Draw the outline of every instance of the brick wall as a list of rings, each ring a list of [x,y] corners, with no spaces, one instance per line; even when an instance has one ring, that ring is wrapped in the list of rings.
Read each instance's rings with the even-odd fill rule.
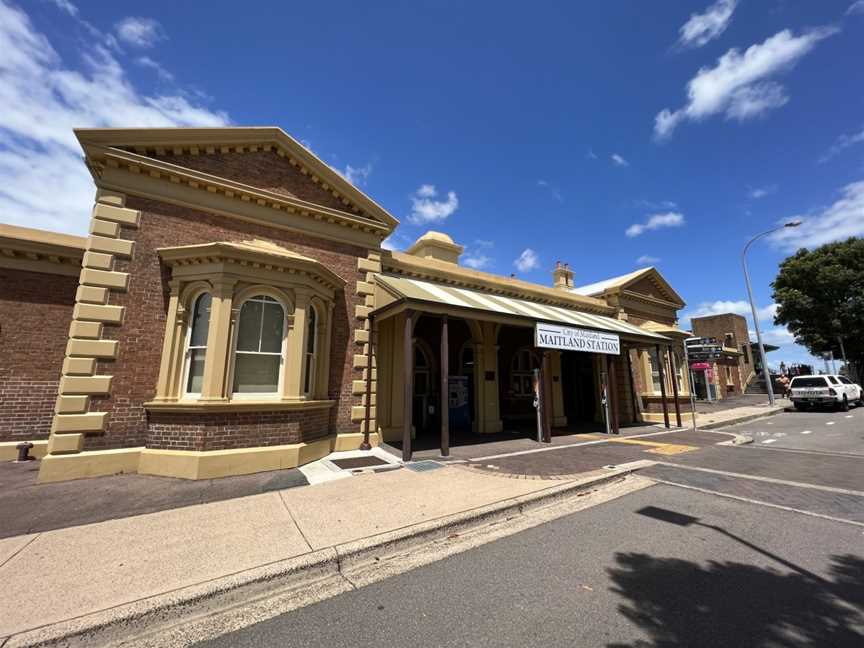
[[[152,448],[201,451],[289,444],[321,438],[328,435],[330,412],[325,409],[299,412],[238,412],[210,414],[154,413],[150,415],[147,447]]]
[[[287,160],[270,151],[257,151],[242,153],[215,153],[204,155],[178,154],[152,155],[151,157],[174,164],[270,191],[335,209],[347,211],[344,203],[290,165]]]
[[[31,272],[0,268],[0,442],[46,438],[50,430],[78,281],[76,277]]]
[[[337,401],[325,422],[317,417],[317,428],[310,422],[300,424],[279,413],[288,428],[277,435],[271,431],[277,415],[261,415],[258,423],[246,418],[234,428],[227,424],[208,447],[244,447],[228,444],[237,442],[249,447],[271,443],[288,443],[287,438],[317,438],[328,433],[359,431],[359,425],[351,423],[351,406],[361,404],[352,394],[352,380],[360,378],[361,372],[353,368],[354,329],[359,323],[354,314],[355,306],[363,303],[363,298],[355,294],[354,286],[358,277],[357,258],[366,258],[367,250],[350,244],[335,242],[151,200],[129,196],[126,207],[142,211],[140,229],[128,232],[136,241],[135,253],[130,261],[117,261],[115,269],[131,273],[128,293],[111,294],[111,304],[126,306],[124,323],[119,327],[106,327],[103,337],[120,340],[118,359],[99,363],[98,372],[114,376],[110,396],[92,399],[91,411],[109,411],[107,433],[86,437],[85,450],[148,445],[148,417],[143,405],[155,395],[169,297],[168,282],[171,272],[162,266],[156,252],[156,248],[222,241],[267,240],[317,260],[347,281],[345,291],[336,294],[330,356],[329,398]],[[187,446],[201,443],[215,423],[194,423],[185,416],[169,422],[161,415],[153,417],[152,444],[166,444],[166,429],[174,442],[181,426],[188,429]],[[224,430],[236,430],[236,441],[229,441]]]

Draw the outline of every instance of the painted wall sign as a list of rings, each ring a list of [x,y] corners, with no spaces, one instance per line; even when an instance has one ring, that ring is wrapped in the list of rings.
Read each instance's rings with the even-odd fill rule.
[[[578,328],[542,323],[537,322],[535,326],[535,343],[537,347],[617,355],[620,354],[620,341],[618,335],[610,333]]]

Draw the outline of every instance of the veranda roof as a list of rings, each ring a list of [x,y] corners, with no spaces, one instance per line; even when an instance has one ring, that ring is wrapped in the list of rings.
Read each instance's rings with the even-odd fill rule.
[[[379,274],[375,276],[376,284],[380,289],[376,313],[386,314],[398,312],[398,306],[410,307],[412,303],[420,311],[425,306],[429,310],[469,314],[471,312],[491,316],[495,319],[503,317],[545,322],[579,327],[618,334],[628,338],[657,343],[670,343],[669,338],[621,320],[562,307],[482,292],[465,288],[438,284],[416,279]]]

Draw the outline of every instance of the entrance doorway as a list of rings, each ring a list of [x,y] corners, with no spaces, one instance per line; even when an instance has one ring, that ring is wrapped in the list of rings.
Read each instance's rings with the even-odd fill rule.
[[[561,375],[564,412],[569,425],[596,422],[597,400],[593,354],[573,351],[561,352]]]

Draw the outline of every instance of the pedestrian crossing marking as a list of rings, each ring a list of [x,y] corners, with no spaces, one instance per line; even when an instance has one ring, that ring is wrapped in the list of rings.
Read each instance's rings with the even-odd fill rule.
[[[650,448],[645,452],[664,455],[672,455],[692,451],[698,448],[693,446],[677,444],[663,443],[639,439],[628,439],[610,439],[611,442],[646,446]]]
[[[681,445],[671,444],[666,444],[662,447],[659,447],[648,450],[646,452],[655,454],[666,455],[674,455],[692,451],[698,449],[694,446]]]

